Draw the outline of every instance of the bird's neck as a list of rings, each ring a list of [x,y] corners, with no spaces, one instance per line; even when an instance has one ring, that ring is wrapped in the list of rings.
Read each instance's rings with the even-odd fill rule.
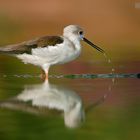
[[[76,50],[80,51],[81,49],[81,44],[79,39],[75,37],[71,36],[68,36],[70,37],[67,37],[74,45],[76,49]]]

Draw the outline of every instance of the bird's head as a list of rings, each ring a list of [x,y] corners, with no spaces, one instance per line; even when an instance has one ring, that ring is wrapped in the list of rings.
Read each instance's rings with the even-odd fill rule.
[[[77,40],[79,41],[82,40],[97,50],[103,53],[104,53],[104,50],[103,50],[97,46],[95,45],[90,41],[84,37],[84,32],[82,28],[80,26],[76,25],[70,25],[68,26],[67,26],[64,28],[63,35],[72,41]]]

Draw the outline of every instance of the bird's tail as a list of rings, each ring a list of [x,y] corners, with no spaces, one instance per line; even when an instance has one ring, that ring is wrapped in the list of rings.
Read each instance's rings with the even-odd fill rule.
[[[14,45],[6,45],[8,46],[4,46],[0,47],[0,54],[14,54],[15,52],[14,48],[13,50]]]
[[[9,53],[9,51],[8,47],[0,47],[0,54],[5,54]]]
[[[29,53],[31,50],[31,48],[23,42],[23,43],[9,45],[0,47],[0,54],[22,54],[26,52],[27,53]]]

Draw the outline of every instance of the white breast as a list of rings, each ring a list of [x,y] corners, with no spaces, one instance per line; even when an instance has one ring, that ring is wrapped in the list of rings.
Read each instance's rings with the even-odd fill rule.
[[[66,63],[73,60],[79,56],[81,52],[81,47],[80,42],[74,43],[73,43],[69,40],[66,38],[64,38],[64,42],[62,44],[58,44],[55,46],[49,46],[45,48],[38,48],[32,49],[32,55],[26,54],[17,55],[18,58],[23,59],[21,60],[25,63],[30,63],[35,65],[42,66],[45,64],[50,65],[61,64]]]

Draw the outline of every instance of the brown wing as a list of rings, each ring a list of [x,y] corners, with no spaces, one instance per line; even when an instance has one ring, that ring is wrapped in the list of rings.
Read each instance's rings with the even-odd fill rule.
[[[10,45],[3,47],[0,48],[0,53],[15,54],[21,54],[26,53],[31,54],[31,50],[34,48],[41,47],[56,46],[54,45],[63,43],[63,38],[59,36],[46,36],[38,38],[37,38],[33,40],[23,42],[18,44]]]

